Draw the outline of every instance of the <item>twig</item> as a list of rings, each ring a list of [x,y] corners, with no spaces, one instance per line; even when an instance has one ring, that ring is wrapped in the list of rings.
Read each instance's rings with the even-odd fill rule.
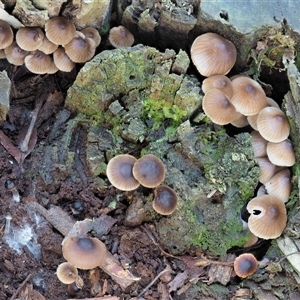
[[[24,281],[23,281],[15,292],[10,299],[10,300],[14,300],[17,296],[20,291],[26,283],[30,278],[32,274],[29,274]]]
[[[168,266],[167,268],[160,272],[146,287],[138,294],[137,298],[143,295],[154,283],[158,280],[161,275],[167,272],[174,273],[173,270],[171,270]]]

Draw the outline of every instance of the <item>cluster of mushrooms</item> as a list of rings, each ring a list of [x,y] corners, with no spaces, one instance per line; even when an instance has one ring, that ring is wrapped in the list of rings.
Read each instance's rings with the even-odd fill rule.
[[[255,130],[251,132],[254,155],[260,167],[259,180],[261,184],[256,197],[249,201],[247,208],[250,215],[247,224],[252,236],[245,246],[249,246],[255,243],[259,239],[273,239],[279,237],[286,226],[287,218],[285,204],[288,200],[292,189],[291,176],[289,169],[295,162],[295,156],[292,143],[288,138],[290,131],[289,123],[285,114],[274,100],[267,97],[259,84],[248,76],[244,75],[237,75],[230,78],[225,76],[235,64],[237,52],[233,43],[217,34],[213,33],[206,33],[196,38],[191,47],[191,58],[199,73],[207,78],[203,81],[202,88],[204,94],[202,105],[205,114],[215,123],[221,125],[231,124],[237,127],[243,127],[249,125]],[[257,262],[253,254],[245,253],[235,264],[236,273],[242,278],[254,273],[257,267]],[[248,270],[247,265],[251,269],[249,273],[240,273],[238,269]]]
[[[158,213],[162,215],[171,215],[175,210],[177,205],[178,199],[177,195],[173,189],[166,185],[161,184],[165,178],[166,170],[164,164],[159,158],[152,154],[145,155],[138,159],[131,155],[127,154],[123,154],[113,157],[108,163],[106,172],[109,180],[113,186],[123,191],[129,191],[137,189],[141,185],[147,188],[155,188],[154,193],[154,199],[152,203],[153,209]]]
[[[0,60],[5,58],[12,64],[18,66],[25,65],[30,72],[37,74],[52,74],[58,71],[69,72],[74,68],[76,63],[83,63],[88,61],[95,55],[96,47],[101,43],[101,37],[96,29],[92,27],[88,27],[78,31],[72,21],[65,17],[59,16],[49,19],[45,24],[45,31],[37,27],[22,27],[17,30],[15,36],[12,27],[6,22],[0,19]],[[134,39],[133,35],[123,26],[118,26],[111,29],[109,33],[109,40],[112,46],[118,48],[132,46]]]
[[[63,283],[68,285],[68,293],[71,295],[76,294],[83,286],[83,282],[82,278],[78,274],[78,269],[87,270],[91,270],[99,266],[105,262],[107,250],[105,244],[96,238],[86,237],[68,237],[63,241],[62,248],[63,257],[66,259],[66,262],[60,264],[57,269],[56,273],[59,280]]]

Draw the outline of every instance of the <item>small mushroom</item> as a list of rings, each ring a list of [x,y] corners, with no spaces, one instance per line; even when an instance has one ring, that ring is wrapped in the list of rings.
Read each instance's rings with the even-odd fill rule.
[[[116,48],[129,47],[130,47],[133,45],[134,41],[134,37],[130,31],[126,28],[124,26],[120,25],[121,26],[111,28],[109,32],[109,36],[108,39],[112,46]]]
[[[295,158],[295,154],[293,148],[292,142],[288,139],[284,140],[284,141],[277,143],[268,142],[267,144],[266,151],[269,159],[274,165],[290,167],[294,165],[296,160]]]
[[[20,48],[21,48],[26,51],[33,51],[38,49],[43,43],[44,35],[43,31],[39,28],[29,27],[23,27],[19,28],[16,34],[16,41]]]
[[[158,213],[162,215],[168,215],[172,214],[175,210],[177,205],[178,199],[177,195],[173,189],[166,185],[159,185],[154,191],[154,199],[152,203],[153,209]]]
[[[45,30],[47,38],[53,43],[57,45],[63,45],[68,43],[74,38],[76,30],[74,23],[65,17],[58,16],[48,20],[45,24]]]
[[[8,212],[5,216],[6,221],[5,224],[4,236],[8,236],[10,234],[11,228],[11,224],[12,216],[10,212]]]
[[[24,63],[25,58],[30,52],[24,50],[19,47],[15,41],[11,44],[11,45],[4,49],[5,54],[8,61],[10,63],[14,65],[19,66],[23,65]]]
[[[81,31],[85,36],[86,38],[90,38],[94,40],[95,42],[95,46],[98,47],[101,41],[101,37],[97,29],[96,29],[92,27],[87,27],[81,30]]]
[[[282,170],[282,167],[277,166],[271,163],[268,157],[259,157],[255,159],[257,161],[260,168],[260,170],[259,181],[263,184],[264,184],[270,180],[275,174],[281,170]]]
[[[204,93],[205,94],[208,90],[213,89],[218,89],[222,91],[229,99],[231,98],[233,94],[233,90],[231,80],[227,77],[224,75],[213,75],[203,80],[202,85],[202,89]]]
[[[284,141],[289,135],[290,131],[290,127],[286,116],[283,111],[275,107],[266,107],[260,111],[258,115],[257,122],[257,126],[258,130],[262,136],[268,141],[272,142],[277,143]]]
[[[78,271],[76,267],[71,264],[67,262],[64,262],[59,265],[56,271],[57,276],[60,281],[65,284],[70,284],[76,281],[76,277],[78,276]]]
[[[65,72],[69,72],[74,68],[76,64],[72,61],[66,53],[64,48],[60,47],[53,53],[53,59],[54,63],[59,70]]]
[[[239,255],[234,261],[234,270],[237,276],[242,277],[240,278],[245,278],[253,274],[257,271],[258,267],[258,262],[254,255],[250,253],[246,253]]]
[[[228,124],[234,121],[236,117],[236,109],[225,94],[221,90],[217,89],[209,89],[204,96],[202,102],[202,107],[205,113],[213,122],[217,124],[222,125]]]
[[[214,75],[226,75],[231,69],[234,65],[236,60],[237,53],[236,48],[232,42],[215,33],[206,33],[197,37],[194,41],[191,47],[191,58],[199,73],[204,76],[208,77]]]
[[[269,195],[264,195],[253,198],[247,205],[247,209],[250,214],[248,221],[248,226],[250,231],[255,235],[260,238],[265,239],[274,239],[280,236],[286,226],[287,218],[285,205],[280,199],[275,196]]]
[[[47,55],[41,51],[37,50],[30,54],[25,57],[25,65],[30,72],[37,74],[45,74],[47,73],[52,74],[56,72],[58,70],[54,63],[49,55]]]
[[[14,201],[19,202],[20,202],[20,196],[15,184],[12,180],[7,180],[5,184],[7,190],[11,192],[12,192],[13,198]]]
[[[77,268],[87,270],[95,268],[101,264],[105,260],[106,256],[106,248],[105,244],[100,241],[99,239],[95,238],[84,237],[80,238],[76,237],[70,237],[65,239],[62,246],[62,250],[63,256],[66,260],[68,262]]]
[[[149,188],[153,188],[156,187],[162,183],[165,178],[165,174],[166,172],[165,167],[163,163],[159,158],[154,155],[150,154],[148,154],[143,156],[135,162],[132,171],[134,177],[139,183],[145,187]]]
[[[263,157],[267,157],[267,147],[268,141],[265,140],[258,131],[253,131],[251,132],[252,142],[252,146],[255,158]]]
[[[0,49],[4,49],[11,45],[13,41],[14,37],[14,35],[11,26],[6,22],[2,20],[0,20]]]
[[[73,39],[68,43],[64,45],[65,51],[65,52],[72,61],[76,63],[83,63],[89,60],[94,56],[95,52],[96,45],[95,41],[90,38],[85,37],[83,33],[77,31]]]
[[[249,125],[249,124],[248,120],[246,116],[236,111],[236,115],[235,119],[231,122],[232,125],[238,128],[241,128]]]
[[[37,49],[45,53],[46,54],[52,54],[58,47],[58,45],[53,43],[45,36],[43,40],[43,42],[39,48]]]
[[[251,78],[245,76],[235,77],[232,81],[233,93],[232,99],[230,99],[232,103],[235,107],[237,111],[247,116],[249,116],[257,114],[267,105],[267,101],[266,96],[263,90],[259,84]]]
[[[139,187],[140,183],[134,178],[133,173],[133,168],[134,164],[137,160],[136,158],[130,155],[126,154],[122,154],[115,157],[111,159],[108,163],[106,171],[107,176],[112,185],[119,189],[123,191],[130,191],[135,189]]]

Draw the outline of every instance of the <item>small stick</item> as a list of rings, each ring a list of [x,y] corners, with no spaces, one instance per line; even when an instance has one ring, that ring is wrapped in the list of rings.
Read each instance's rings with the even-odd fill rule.
[[[30,278],[32,274],[29,274],[26,278],[21,284],[15,292],[10,299],[10,300],[14,300],[17,296],[18,294],[26,283]]]

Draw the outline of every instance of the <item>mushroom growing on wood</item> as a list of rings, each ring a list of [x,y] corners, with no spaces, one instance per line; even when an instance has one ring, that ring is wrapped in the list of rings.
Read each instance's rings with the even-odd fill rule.
[[[159,185],[154,191],[154,199],[152,203],[153,209],[158,213],[162,215],[168,215],[172,214],[175,210],[177,205],[178,199],[177,195],[173,189],[172,190],[169,186],[163,185]]]

